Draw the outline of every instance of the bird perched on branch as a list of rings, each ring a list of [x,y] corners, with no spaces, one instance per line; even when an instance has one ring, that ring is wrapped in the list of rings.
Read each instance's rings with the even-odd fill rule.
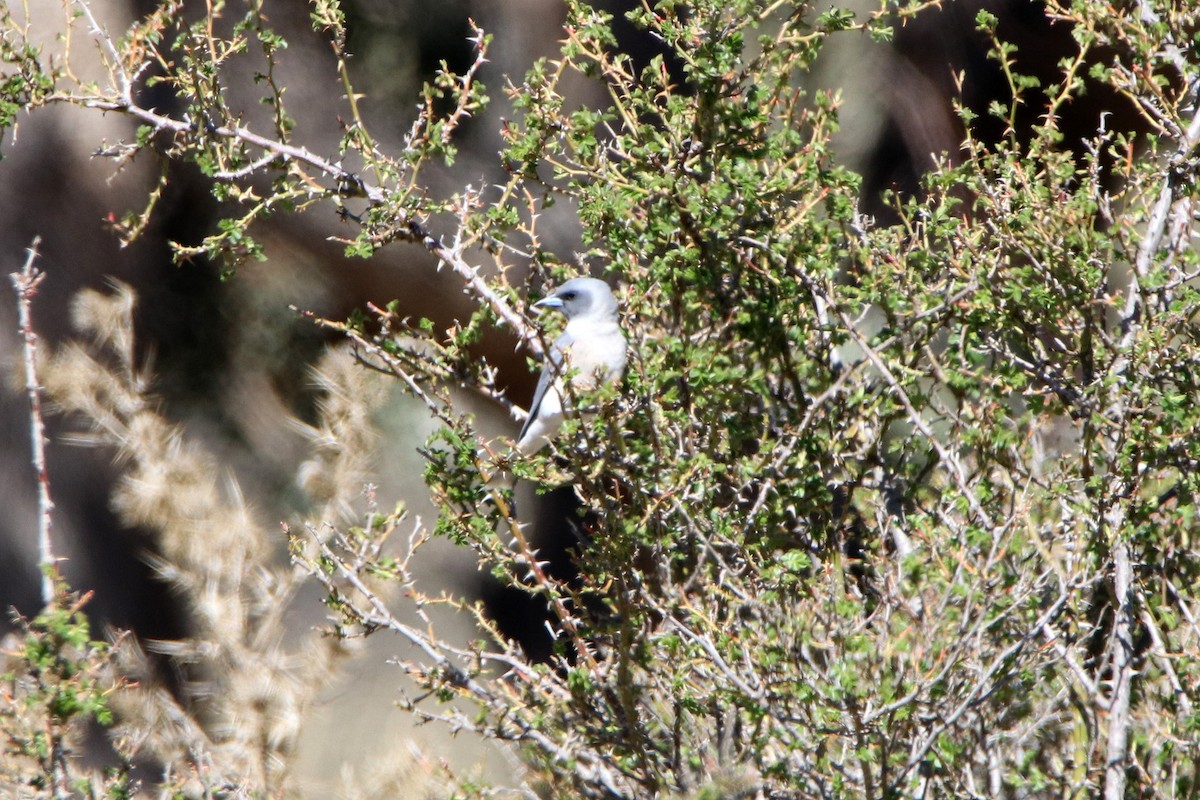
[[[565,407],[574,392],[591,390],[605,383],[615,382],[622,377],[627,362],[626,341],[618,323],[618,304],[611,290],[603,281],[588,276],[569,280],[548,296],[532,305],[536,308],[555,308],[561,310],[567,320],[566,328],[547,351],[544,365],[527,417],[516,444],[518,450],[527,455],[538,451],[548,443],[562,424]],[[571,386],[569,391],[563,382],[569,377]]]

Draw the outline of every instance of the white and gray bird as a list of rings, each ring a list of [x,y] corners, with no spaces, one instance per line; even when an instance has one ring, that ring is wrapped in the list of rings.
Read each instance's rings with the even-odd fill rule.
[[[564,332],[554,341],[546,354],[544,365],[525,423],[518,437],[516,447],[522,453],[530,455],[545,446],[560,428],[570,397],[574,392],[592,390],[605,383],[615,382],[622,377],[627,363],[626,341],[618,323],[618,304],[608,285],[596,278],[581,277],[568,280],[549,296],[533,304],[537,308],[558,308],[568,320]],[[572,391],[567,391],[563,381],[570,375]]]

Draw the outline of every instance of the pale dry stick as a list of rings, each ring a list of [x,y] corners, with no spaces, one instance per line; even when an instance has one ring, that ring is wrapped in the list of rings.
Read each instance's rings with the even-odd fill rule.
[[[544,588],[549,603],[559,621],[570,636],[583,660],[594,671],[597,665],[586,642],[583,638],[575,618],[565,606],[555,590],[555,584],[545,573],[534,549],[525,536],[520,523],[513,518],[506,501],[495,495],[493,500],[508,521],[519,549],[519,562],[528,569],[530,575],[539,587]],[[404,381],[411,393],[422,401],[435,417],[448,425],[454,424],[441,403],[437,401],[421,388],[416,378],[378,345],[366,339],[342,324],[322,320],[323,325],[343,331],[351,339],[390,367],[392,374]]]
[[[37,368],[37,335],[33,327],[31,316],[31,302],[46,275],[35,267],[41,237],[35,237],[27,250],[27,256],[22,270],[9,275],[17,295],[19,330],[22,340],[26,390],[30,405],[30,425],[32,461],[37,477],[39,521],[38,531],[39,565],[42,575],[42,602],[48,606],[54,599],[56,563],[52,545],[52,533],[54,504],[51,495],[45,452],[46,438],[41,396],[42,391]]]
[[[1087,674],[1083,667],[1074,656],[1071,651],[1063,642],[1063,635],[1051,622],[1044,626],[1042,633],[1048,645],[1052,646],[1060,659],[1064,662],[1089,697],[1096,697],[1100,693],[1096,684]]]
[[[362,581],[353,565],[337,554],[328,543],[319,540],[320,534],[311,526],[306,527],[321,551],[321,555],[337,568],[337,572],[370,604],[370,610],[354,605],[354,613],[374,626],[395,632],[423,651],[452,682],[461,678],[467,680],[462,685],[469,690],[482,702],[491,698],[486,689],[476,682],[466,677],[466,673],[452,662],[449,655],[468,661],[493,662],[508,668],[515,675],[528,682],[535,680],[533,671],[523,662],[506,653],[470,651],[450,645],[435,638],[430,634],[399,621],[387,608],[382,599]],[[301,556],[297,561],[298,566],[314,577],[329,591],[337,590],[332,577]]]
[[[390,323],[390,312],[368,301],[367,308],[383,323],[381,331],[368,339],[339,322],[327,320],[293,306],[292,310],[321,325],[338,331],[361,345],[381,362],[376,364],[364,358],[359,362],[370,369],[395,378],[397,369],[404,369],[418,374],[436,377],[444,383],[453,382],[458,388],[474,393],[499,406],[516,422],[522,423],[529,414],[506,396],[506,390],[498,388],[499,369],[481,358],[478,363],[479,381],[467,380],[437,362],[433,357],[414,348],[401,346],[396,352],[386,352],[378,343],[403,341],[405,334]]]
[[[103,58],[107,64],[110,74],[115,75],[119,84],[118,90],[122,98],[131,101],[132,96],[133,80],[124,67],[121,56],[113,42],[112,38],[99,23],[86,0],[75,0],[75,4],[87,20],[94,38],[101,50]]]
[[[277,153],[268,151],[264,156],[239,169],[226,171],[218,171],[213,173],[212,177],[218,180],[233,180],[248,177],[252,175],[262,168],[282,157]]]
[[[963,630],[955,643],[940,656],[941,667],[935,672],[927,673],[914,682],[915,686],[907,695],[893,702],[874,710],[867,709],[863,720],[868,725],[873,725],[887,715],[929,696],[933,687],[949,685],[951,673],[966,661],[972,646],[970,642],[978,639],[980,634],[986,632],[989,620],[978,620],[970,628]]]
[[[720,574],[727,575],[735,572],[713,544],[713,537],[705,533],[703,528],[698,525],[687,509],[686,504],[674,496],[670,496],[670,502],[675,511],[683,520],[685,524],[684,530],[701,541],[703,546],[693,573],[680,588],[684,595],[689,594],[699,582],[706,577],[706,571],[700,567],[710,556],[717,566]],[[737,581],[723,583],[722,589],[736,596],[741,602],[749,602],[749,598],[744,590],[740,588]]]
[[[1171,216],[1170,211],[1179,195],[1186,187],[1172,177],[1170,172],[1176,159],[1185,164],[1200,143],[1200,95],[1193,97],[1192,117],[1174,155],[1168,162],[1168,170],[1162,177],[1162,185],[1136,253],[1125,305],[1122,315],[1122,337],[1118,346],[1123,355],[1113,370],[1118,374],[1124,371],[1128,361],[1124,357],[1136,334],[1143,301],[1141,290],[1141,285],[1149,275],[1153,259],[1160,250]]]
[[[1181,717],[1191,717],[1193,712],[1192,702],[1172,663],[1173,657],[1169,651],[1159,626],[1152,613],[1142,605],[1140,617],[1150,636],[1152,645],[1151,654],[1167,678],[1179,708]]]
[[[1108,718],[1104,789],[1104,800],[1121,800],[1125,794],[1131,720],[1132,682],[1135,677],[1132,648],[1133,631],[1136,625],[1130,546],[1121,536],[1128,508],[1118,501],[1104,516],[1104,523],[1112,538],[1112,577],[1115,617],[1110,647],[1112,652],[1112,696],[1107,704]],[[1118,354],[1110,371],[1111,376],[1122,375],[1130,365],[1128,354],[1142,325],[1144,299],[1142,288],[1162,247],[1176,201],[1189,188],[1172,176],[1178,164],[1188,164],[1200,142],[1200,92],[1194,87],[1191,93],[1191,120],[1161,175],[1162,184],[1137,250],[1121,320],[1122,335],[1116,347]],[[1124,418],[1126,402],[1119,396],[1110,411],[1110,417],[1119,420]],[[1126,493],[1116,490],[1109,497],[1120,498]]]
[[[776,477],[790,458],[802,434],[807,432],[819,412],[825,409],[826,403],[838,394],[846,390],[845,385],[855,369],[845,368],[840,371],[831,385],[819,395],[812,397],[802,419],[789,436],[787,444],[781,447],[760,487],[757,497],[746,515],[747,519],[752,519],[765,503],[770,491],[774,488]],[[751,483],[743,484],[743,489],[749,488]]]
[[[422,632],[401,622],[391,614],[378,596],[364,584],[357,573],[336,554],[321,535],[312,527],[308,526],[313,541],[318,547],[323,557],[336,567],[339,574],[370,603],[373,612],[374,622],[399,634],[426,654],[447,679],[474,691],[478,687],[445,655],[441,652],[438,643],[429,641]],[[306,568],[325,585],[332,588],[319,567],[304,564]]]
[[[1121,800],[1125,797],[1128,744],[1132,723],[1130,712],[1134,674],[1133,636],[1136,623],[1135,600],[1133,596],[1133,576],[1128,542],[1118,540],[1113,547],[1113,587],[1115,620],[1110,646],[1112,650],[1112,696],[1107,709],[1109,713],[1104,786],[1104,800]],[[1119,536],[1121,524],[1117,523],[1110,528]],[[1118,506],[1123,517],[1124,506]]]

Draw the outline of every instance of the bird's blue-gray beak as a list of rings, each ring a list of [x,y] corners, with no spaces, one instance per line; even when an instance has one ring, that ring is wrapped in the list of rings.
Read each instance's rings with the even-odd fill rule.
[[[564,304],[562,299],[556,296],[552,295],[532,304],[536,308],[562,308]]]

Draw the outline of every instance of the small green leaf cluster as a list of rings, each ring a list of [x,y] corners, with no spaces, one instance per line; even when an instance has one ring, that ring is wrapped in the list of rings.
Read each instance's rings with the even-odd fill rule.
[[[56,82],[61,76],[60,67],[53,63],[47,64],[43,54],[44,48],[25,39],[24,30],[18,23],[11,8],[6,4],[0,11],[0,65],[4,65],[0,77],[0,138],[4,137],[17,123],[21,114],[45,104],[54,91]]]
[[[0,788],[20,796],[61,796],[65,792],[79,792],[88,797],[122,798],[131,796],[131,784],[123,768],[94,774],[81,770],[79,755],[90,725],[111,726],[115,720],[107,699],[112,687],[110,644],[92,639],[89,623],[81,608],[85,600],[66,594],[64,585],[58,583],[59,596],[33,620],[16,620],[23,632],[19,645],[6,649],[0,681],[5,686],[0,696],[0,730],[5,745],[0,763]]]

